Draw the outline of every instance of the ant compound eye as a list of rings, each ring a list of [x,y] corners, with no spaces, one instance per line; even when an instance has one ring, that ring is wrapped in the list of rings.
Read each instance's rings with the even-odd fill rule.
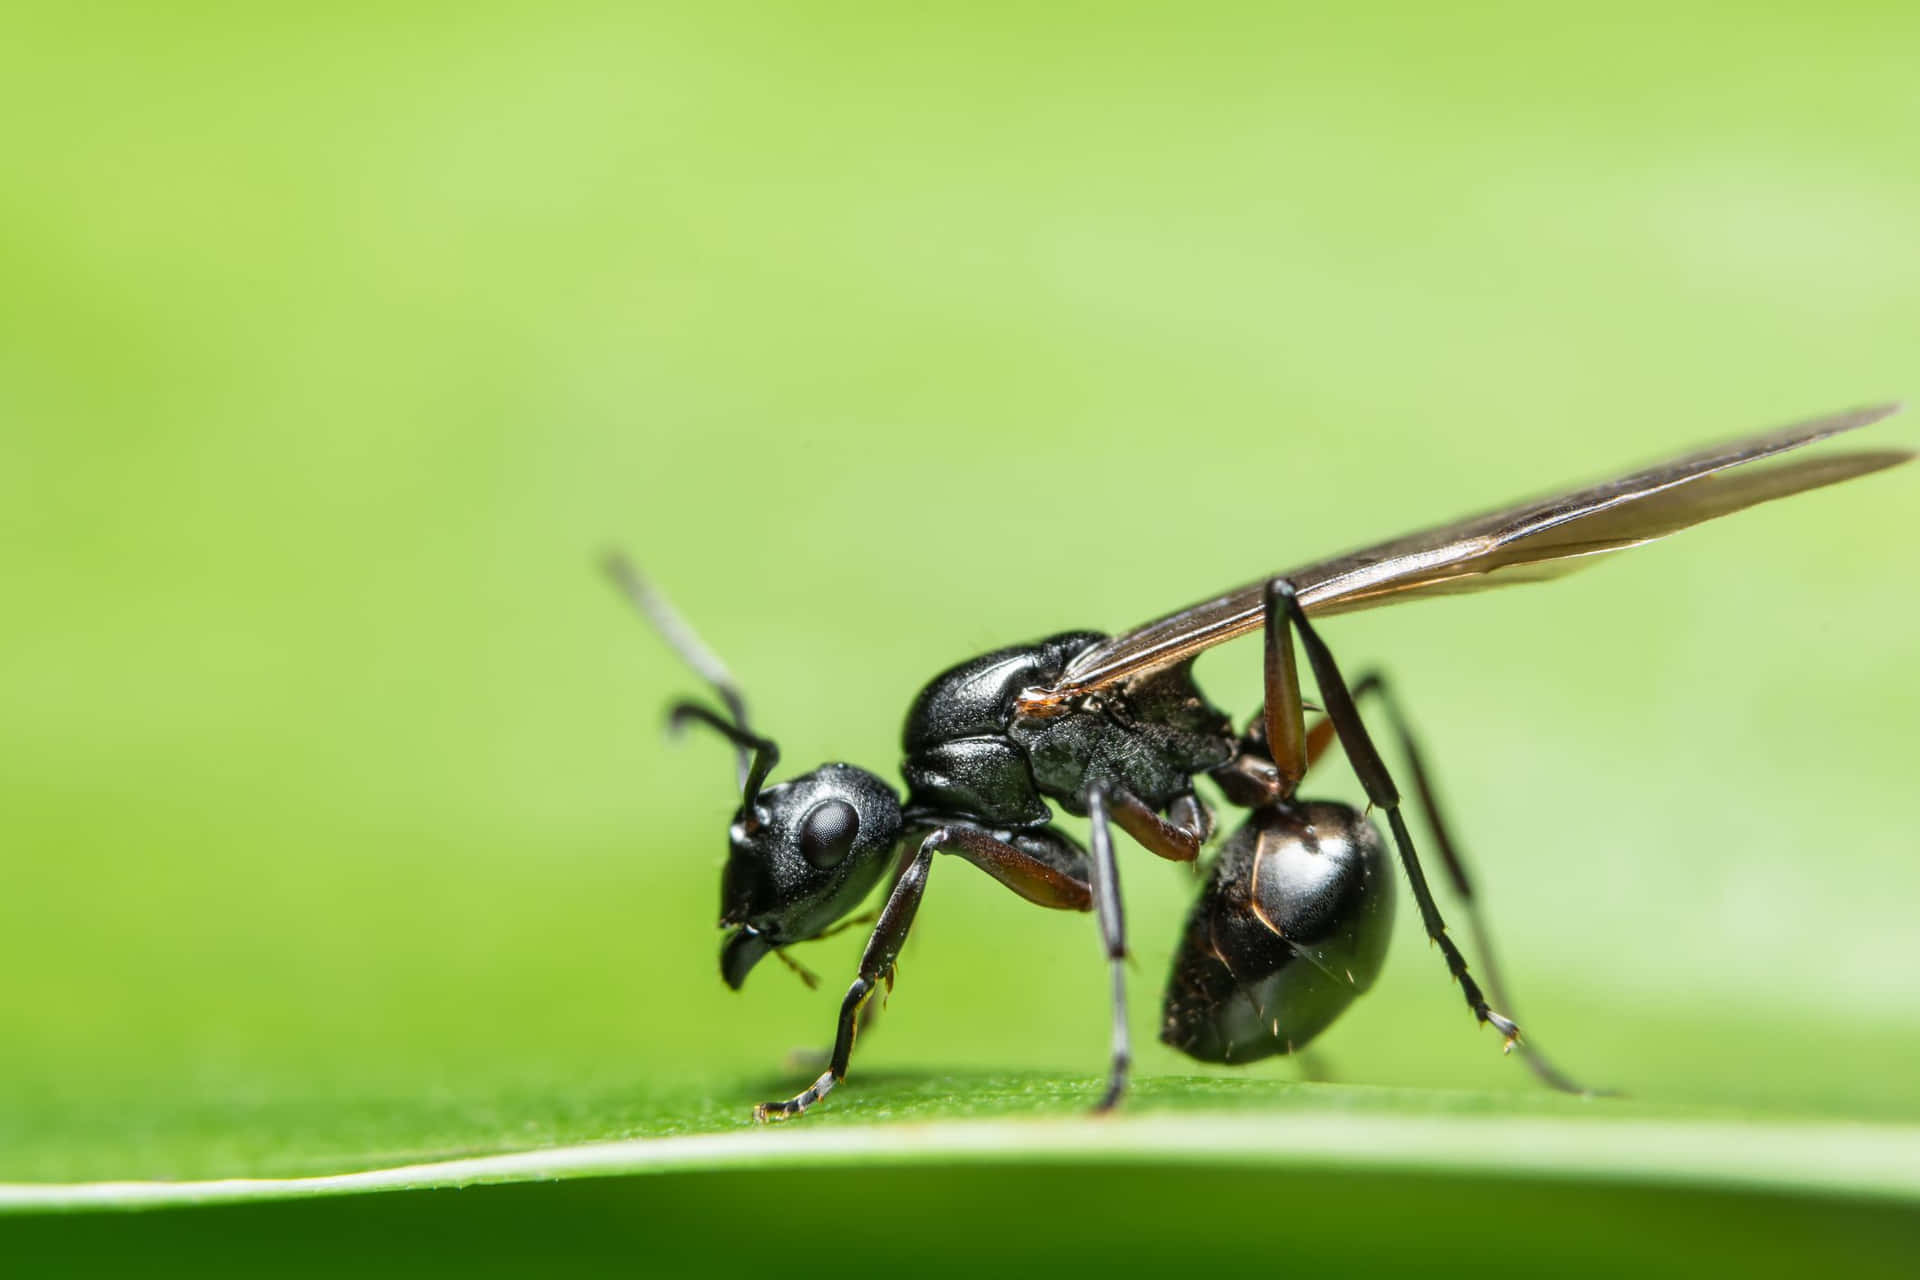
[[[808,862],[816,868],[826,869],[836,866],[847,857],[858,833],[858,816],[853,806],[842,800],[829,800],[813,808],[803,820],[801,832],[801,850]]]

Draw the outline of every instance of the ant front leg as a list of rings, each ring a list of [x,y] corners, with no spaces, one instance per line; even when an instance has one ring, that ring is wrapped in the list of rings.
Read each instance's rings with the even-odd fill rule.
[[[833,1092],[833,1086],[847,1078],[847,1064],[852,1058],[852,1044],[860,1026],[860,1008],[891,973],[927,888],[927,873],[933,864],[933,853],[948,841],[944,830],[928,836],[894,884],[860,955],[860,969],[842,1001],[837,1030],[833,1036],[833,1055],[817,1080],[784,1102],[762,1102],[753,1109],[753,1118],[762,1123],[792,1119]]]
[[[928,835],[896,880],[862,954],[857,976],[844,997],[839,1015],[834,1046],[827,1070],[807,1089],[790,1099],[756,1105],[754,1119],[765,1122],[787,1119],[803,1114],[810,1106],[826,1097],[846,1076],[862,1008],[878,983],[888,978],[922,899],[933,854],[945,844],[949,836],[943,828]]]
[[[1276,694],[1287,709],[1301,704],[1296,675],[1290,659],[1281,665],[1272,658],[1273,650],[1292,648],[1286,629],[1296,629],[1307,656],[1329,720],[1372,805],[1384,811],[1428,936],[1439,948],[1477,1021],[1493,1025],[1504,1037],[1507,1051],[1519,1040],[1520,1030],[1512,1020],[1490,1008],[1457,946],[1453,943],[1431,892],[1400,807],[1400,795],[1355,706],[1353,695],[1341,674],[1330,651],[1312,627],[1292,585],[1281,578],[1267,583],[1266,618],[1269,651],[1268,678],[1293,676],[1291,687],[1267,690],[1270,742]],[[1305,771],[1305,734],[1300,735],[1297,756],[1299,775]],[[1294,771],[1294,760],[1279,762],[1283,778]],[[1290,726],[1282,726],[1280,737],[1290,736]]]
[[[935,853],[957,854],[1033,904],[1059,909],[1086,911],[1095,899],[1092,887],[1073,873],[1027,850],[966,825],[935,828],[920,844],[895,881],[862,954],[857,974],[842,1002],[829,1066],[811,1086],[793,1098],[756,1105],[754,1117],[762,1123],[798,1117],[846,1079],[852,1049],[862,1022],[861,1013],[878,984],[891,981],[894,966],[920,904]],[[1072,849],[1056,836],[1056,861],[1071,865],[1075,859],[1058,856]]]

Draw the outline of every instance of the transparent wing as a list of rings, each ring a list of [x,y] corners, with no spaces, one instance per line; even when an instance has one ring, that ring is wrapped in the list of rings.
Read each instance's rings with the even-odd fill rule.
[[[1428,596],[1469,592],[1563,576],[1615,552],[1751,506],[1897,465],[1915,455],[1900,449],[1849,452],[1742,470],[1747,465],[1888,417],[1901,406],[1888,403],[1816,419],[1698,451],[1607,481],[1439,526],[1285,572],[1309,614],[1331,614]],[[1191,657],[1207,648],[1262,628],[1266,577],[1109,639],[1074,659],[1048,697],[1070,698]]]

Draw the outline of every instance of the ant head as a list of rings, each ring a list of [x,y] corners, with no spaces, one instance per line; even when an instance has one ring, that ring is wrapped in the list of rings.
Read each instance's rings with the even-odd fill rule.
[[[903,824],[900,802],[881,778],[848,764],[829,764],[785,783],[762,787],[780,757],[776,743],[750,729],[744,699],[729,673],[657,591],[621,556],[610,555],[604,564],[610,576],[683,659],[713,686],[725,708],[725,715],[693,702],[677,702],[669,711],[669,727],[678,731],[691,721],[707,726],[734,744],[742,801],[729,832],[730,851],[722,879],[721,928],[733,928],[722,947],[721,970],[727,985],[739,989],[755,962],[787,944],[815,938],[860,903],[883,875]],[[796,963],[781,953],[780,958],[812,983]]]
[[[772,949],[818,936],[865,899],[885,872],[902,828],[901,808],[894,792],[880,777],[851,765],[834,763],[766,789],[745,799],[729,832],[730,850],[721,885],[721,926],[734,926],[722,948],[721,972],[728,985],[738,990],[753,965]]]

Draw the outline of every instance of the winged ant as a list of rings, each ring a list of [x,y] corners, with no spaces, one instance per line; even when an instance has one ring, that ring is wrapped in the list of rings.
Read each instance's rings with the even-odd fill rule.
[[[937,675],[912,702],[903,728],[905,800],[879,775],[838,762],[769,786],[778,747],[754,729],[735,680],[657,591],[617,555],[608,571],[684,660],[716,691],[722,710],[683,700],[669,710],[672,725],[702,724],[733,744],[742,799],[731,825],[721,893],[721,975],[736,990],[763,957],[830,931],[894,874],[840,1011],[828,1070],[798,1096],[757,1106],[761,1121],[799,1116],[845,1079],[863,1004],[891,975],[938,854],[966,860],[1032,904],[1095,913],[1113,984],[1110,1069],[1100,1111],[1123,1097],[1131,1059],[1125,992],[1127,938],[1112,827],[1162,858],[1191,863],[1214,832],[1213,813],[1194,788],[1203,775],[1248,815],[1215,855],[1176,954],[1163,1010],[1162,1040],[1200,1060],[1235,1062],[1301,1049],[1371,984],[1383,961],[1395,896],[1386,843],[1368,816],[1346,805],[1299,798],[1301,779],[1336,738],[1387,828],[1422,922],[1478,1023],[1491,1024],[1554,1087],[1578,1091],[1490,1002],[1446,928],[1402,812],[1401,794],[1359,709],[1377,699],[1396,734],[1451,886],[1470,914],[1493,995],[1504,1006],[1467,872],[1440,813],[1420,750],[1382,675],[1348,683],[1312,619],[1393,602],[1553,578],[1711,518],[1907,462],[1909,450],[1864,450],[1749,466],[1891,415],[1894,404],[1836,414],[1693,452],[1611,480],[1414,533],[1264,578],[1115,636],[1075,631],[981,655]],[[1243,734],[1196,686],[1190,666],[1201,651],[1256,630],[1264,633],[1264,708]],[[1324,710],[1309,728],[1295,647],[1306,655]],[[1090,820],[1087,848],[1054,824],[1055,808]]]

